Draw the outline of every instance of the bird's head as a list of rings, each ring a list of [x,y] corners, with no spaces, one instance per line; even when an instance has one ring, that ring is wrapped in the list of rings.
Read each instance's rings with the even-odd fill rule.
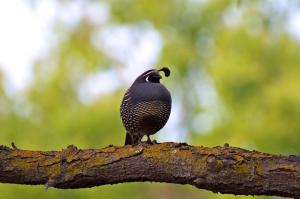
[[[164,72],[164,73],[167,78],[170,74],[170,72],[169,68],[165,67],[162,68],[158,70],[154,69],[152,69],[147,71],[141,74],[135,81],[135,82],[140,83],[160,83],[160,79],[163,77],[160,74],[160,72]]]

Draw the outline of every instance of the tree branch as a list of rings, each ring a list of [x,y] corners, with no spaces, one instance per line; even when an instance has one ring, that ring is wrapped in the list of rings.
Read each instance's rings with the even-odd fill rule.
[[[28,184],[32,185],[43,184],[47,187],[54,187],[63,189],[74,188],[83,188],[101,185],[128,182],[141,182],[145,181],[162,182],[193,185],[199,188],[210,190],[214,192],[227,193],[242,195],[265,195],[282,196],[300,198],[300,156],[288,156],[274,155],[227,146],[210,148],[190,146],[185,144],[169,143],[163,143],[152,145],[143,144],[134,147],[130,146],[119,147],[111,146],[101,149],[92,149],[82,150],[70,145],[67,149],[60,151],[50,151],[46,152],[21,150],[16,147],[11,148],[3,146],[0,147],[0,182],[5,183]]]

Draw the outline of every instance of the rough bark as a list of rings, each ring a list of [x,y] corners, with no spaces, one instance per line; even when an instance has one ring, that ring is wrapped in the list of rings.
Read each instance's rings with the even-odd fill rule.
[[[174,183],[181,184],[190,184],[202,189],[210,190],[214,192],[227,193],[242,195],[265,195],[282,196],[300,198],[300,156],[290,156],[274,155],[227,146],[210,148],[204,147],[195,147],[184,144],[172,143],[164,143],[152,145],[143,144],[136,146],[127,146],[121,147],[111,146],[101,149],[92,149],[82,150],[70,145],[66,150],[58,151],[46,151],[48,152],[23,150],[17,149],[13,144],[13,148],[9,148],[4,146],[0,146],[0,182],[5,183],[28,184],[32,185],[43,184],[47,187],[54,187],[63,189],[76,188],[84,188],[107,184],[112,184],[128,182],[141,182],[145,181]]]

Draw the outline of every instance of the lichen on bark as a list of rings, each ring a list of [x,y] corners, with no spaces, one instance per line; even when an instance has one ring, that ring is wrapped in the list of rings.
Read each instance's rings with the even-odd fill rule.
[[[265,195],[282,196],[300,198],[300,156],[286,156],[269,154],[232,147],[227,144],[222,147],[218,146],[213,148],[192,146],[182,143],[163,143],[151,145],[145,144],[134,146],[109,146],[102,149],[79,149],[74,146],[70,146],[61,151],[31,151],[18,149],[14,144],[12,148],[4,146],[0,146],[0,183],[32,184],[33,185],[42,184],[47,187],[52,187],[64,189],[85,188],[102,185],[129,182],[141,182],[145,181],[174,183],[179,184],[188,184],[215,192],[236,194],[241,195]]]

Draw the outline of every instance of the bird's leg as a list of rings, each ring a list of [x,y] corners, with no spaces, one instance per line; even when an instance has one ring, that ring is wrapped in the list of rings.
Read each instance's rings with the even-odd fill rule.
[[[146,143],[149,144],[153,144],[153,143],[150,138],[150,135],[147,135],[147,139]]]
[[[138,135],[134,134],[130,134],[131,136],[132,143],[130,144],[134,146],[142,144],[141,143],[141,137]]]
[[[134,137],[132,133],[129,133],[131,140],[131,144],[134,145]]]

